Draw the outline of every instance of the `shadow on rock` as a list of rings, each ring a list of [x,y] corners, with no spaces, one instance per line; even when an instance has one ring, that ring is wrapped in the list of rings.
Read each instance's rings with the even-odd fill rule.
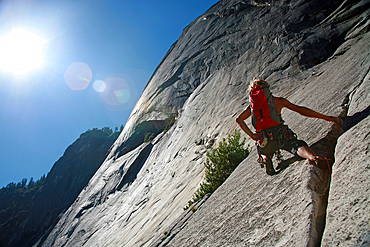
[[[141,150],[139,154],[132,164],[129,167],[127,171],[123,174],[121,179],[120,182],[116,188],[116,190],[122,190],[125,186],[130,184],[137,178],[137,174],[139,173],[145,162],[149,156],[153,147],[153,143],[147,143],[145,147]]]
[[[367,108],[360,112],[355,113],[353,116],[347,116],[342,127],[342,128],[341,132],[339,136],[340,136],[350,129],[356,125],[364,119],[370,115],[370,104]]]
[[[275,175],[278,174],[287,168],[292,164],[297,161],[303,160],[304,159],[297,155],[294,156],[285,160],[280,161],[276,169],[277,170],[275,174]]]
[[[338,126],[333,125],[331,129],[326,136],[310,146],[311,149],[317,154],[321,156],[325,157],[325,159],[319,161],[317,165],[320,169],[328,171],[332,169],[331,168],[334,163],[334,156],[335,148],[339,134],[341,130]],[[287,168],[292,164],[297,161],[303,160],[304,159],[296,155],[292,157],[285,160],[280,161],[276,169],[277,170],[274,175],[278,174]],[[364,119],[370,112],[368,108],[364,112],[367,110],[368,112],[365,117],[361,115],[361,118]],[[359,116],[356,116],[357,122],[361,121]]]

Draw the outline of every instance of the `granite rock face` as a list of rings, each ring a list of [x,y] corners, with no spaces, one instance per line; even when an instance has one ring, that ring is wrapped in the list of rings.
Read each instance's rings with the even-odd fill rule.
[[[217,3],[186,27],[180,37],[171,47],[152,76],[120,136],[112,147],[110,154],[71,207],[66,211],[42,246],[311,246],[353,243],[364,244],[369,243],[369,185],[366,181],[369,169],[368,106],[370,55],[369,13],[370,1],[265,1],[224,0]],[[255,150],[239,166],[223,185],[201,205],[188,212],[182,210],[202,180],[206,150],[237,128],[235,118],[248,104],[247,84],[254,76],[268,80],[275,96],[287,97],[290,101],[329,115],[340,116],[345,121],[343,129],[328,122],[303,117],[288,110],[283,110],[283,120],[318,153],[328,158],[334,172],[312,166],[306,161],[297,161],[289,154],[283,153],[284,161],[279,165],[284,168],[277,175],[269,176],[259,167]],[[143,143],[144,133],[156,133],[156,138],[149,143]],[[169,130],[161,132],[172,119],[177,120]]]
[[[348,246],[369,246],[370,242],[370,188],[369,184],[370,170],[369,150],[370,136],[369,126],[370,118],[370,74],[368,72],[363,79],[351,93],[348,99],[349,111],[341,134],[339,138],[335,154],[336,162],[333,171],[327,213],[327,220],[325,234],[323,240],[323,246],[329,246],[341,245]]]

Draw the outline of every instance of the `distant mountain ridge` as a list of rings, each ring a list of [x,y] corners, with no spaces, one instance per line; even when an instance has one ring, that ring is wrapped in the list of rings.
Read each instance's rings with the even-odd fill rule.
[[[54,165],[46,177],[44,176],[39,180],[34,183],[21,183],[20,186],[10,184],[6,187],[0,190],[0,246],[31,246],[45,234],[47,234],[58,221],[58,216],[70,206],[84,187],[95,173],[108,154],[109,149],[118,136],[120,132],[113,132],[110,128],[96,129],[98,128],[83,133],[73,144],[69,146],[63,155]],[[23,182],[28,181],[24,179]]]

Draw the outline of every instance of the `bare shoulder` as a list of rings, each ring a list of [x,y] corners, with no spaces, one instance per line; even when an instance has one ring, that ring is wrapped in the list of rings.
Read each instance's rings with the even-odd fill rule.
[[[281,114],[281,112],[282,108],[287,107],[288,107],[290,103],[291,104],[288,100],[282,97],[274,97],[274,101],[275,107],[279,114]]]

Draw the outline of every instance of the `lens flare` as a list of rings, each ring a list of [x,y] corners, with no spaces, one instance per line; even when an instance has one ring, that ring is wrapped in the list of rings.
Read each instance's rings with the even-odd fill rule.
[[[131,92],[130,86],[128,84],[123,78],[113,77],[109,77],[104,82],[106,86],[105,90],[100,94],[107,105],[116,106],[125,104],[130,101],[131,97],[132,97]]]
[[[70,89],[75,90],[82,90],[86,89],[89,85],[93,76],[93,75],[88,65],[84,63],[74,62],[69,66],[64,75],[64,78],[66,82]]]
[[[101,93],[105,91],[106,87],[106,86],[105,82],[101,80],[98,80],[94,82],[93,87],[96,92]]]
[[[118,101],[123,104],[127,103],[130,100],[131,96],[131,95],[129,91],[125,89],[120,89],[122,90],[116,90],[114,93]]]

